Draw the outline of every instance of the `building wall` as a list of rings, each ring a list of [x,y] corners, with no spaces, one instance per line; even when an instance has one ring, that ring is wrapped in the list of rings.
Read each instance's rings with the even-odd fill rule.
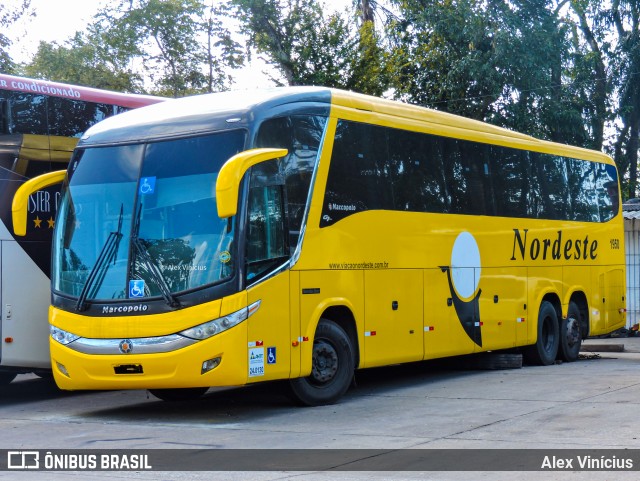
[[[625,238],[625,247],[627,274],[627,327],[631,327],[635,324],[640,322],[640,219],[629,218],[625,218],[624,222]]]

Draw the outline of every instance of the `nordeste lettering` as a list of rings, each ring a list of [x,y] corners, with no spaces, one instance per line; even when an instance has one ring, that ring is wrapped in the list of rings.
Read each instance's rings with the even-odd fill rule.
[[[597,257],[598,240],[594,240],[590,241],[588,234],[582,239],[563,239],[563,230],[558,230],[555,236],[551,237],[543,238],[538,237],[528,238],[528,229],[521,230],[513,228],[514,236],[511,260],[562,260],[595,260]]]

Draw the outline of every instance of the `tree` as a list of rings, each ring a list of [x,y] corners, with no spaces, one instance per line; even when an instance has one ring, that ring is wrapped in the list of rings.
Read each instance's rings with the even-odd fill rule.
[[[400,10],[401,20],[392,25],[393,49],[391,58],[392,66],[392,85],[398,97],[419,104],[428,106],[478,119],[485,119],[489,112],[489,106],[500,97],[503,83],[498,65],[499,58],[496,52],[495,36],[497,31],[490,21],[489,12],[483,11],[482,2],[473,0],[462,0],[458,2],[443,2],[432,0],[394,1]]]
[[[614,158],[622,173],[628,175],[628,186],[623,198],[636,198],[638,179],[638,156],[640,129],[640,82],[638,82],[638,72],[640,72],[640,3],[635,0],[615,0],[600,7],[599,14],[595,18],[600,21],[599,27],[613,29],[617,42],[608,50],[612,73],[612,78],[616,80],[614,88],[616,96],[619,100],[616,111],[620,123],[617,127],[617,138],[614,144]],[[602,44],[607,46],[611,31],[607,37],[606,30],[599,34]]]
[[[225,25],[224,19],[227,15],[228,7],[225,3],[220,3],[216,8],[215,0],[212,0],[211,6],[208,9],[208,16],[206,20],[206,58],[205,63],[208,67],[208,71],[206,85],[206,91],[210,93],[215,91],[216,89],[225,90],[227,86],[233,82],[233,77],[226,73],[229,68],[233,69],[241,67],[244,63],[244,56],[238,42],[234,40],[231,32]]]
[[[583,49],[583,55],[575,60],[576,84],[582,91],[586,106],[584,119],[594,141],[591,147],[607,149],[613,156],[624,184],[623,199],[637,196],[638,155],[640,128],[640,85],[637,81],[637,74],[640,70],[640,3],[636,0],[614,0],[610,2],[601,2],[594,0],[571,0],[568,22],[573,18],[574,29],[573,38],[574,50]],[[615,133],[610,139],[605,138],[606,125],[612,126],[608,130]]]
[[[377,72],[383,63],[382,52],[377,46],[373,30],[368,26],[364,28],[362,38],[352,22],[335,13],[324,17],[321,4],[316,0],[230,0],[241,23],[241,30],[248,38],[248,46],[255,49],[283,78],[273,80],[279,85],[314,85],[357,90],[364,93],[379,94],[383,89]]]
[[[5,33],[8,28],[18,20],[23,17],[28,17],[34,15],[33,11],[30,6],[31,0],[23,0],[15,8],[11,9],[3,4],[0,4],[0,72],[10,73],[14,73],[16,65],[11,58],[8,51],[13,42]]]
[[[212,4],[209,10],[209,16],[205,19],[206,6],[199,0],[121,0],[108,5],[98,15],[95,27],[101,34],[107,49],[114,55],[123,55],[131,60],[140,59],[147,77],[153,85],[151,89],[154,93],[169,95],[176,97],[204,91],[221,90],[227,88],[229,78],[223,74],[224,69],[237,67],[242,60],[239,47],[219,20],[220,11]],[[215,51],[217,47],[220,51],[218,56]]]
[[[25,73],[30,77],[48,79],[69,83],[124,92],[138,93],[143,91],[142,80],[140,76],[113,59],[105,58],[96,46],[100,44],[99,40],[78,32],[73,38],[66,42],[67,47],[52,43],[41,42],[36,53],[31,61],[24,68]]]
[[[583,121],[587,113],[585,96],[572,89],[575,58],[584,58],[584,51],[571,51],[568,33],[571,29],[562,15],[562,9],[566,1],[488,0],[464,0],[443,2],[434,0],[394,0],[402,17],[390,32],[394,41],[392,57],[393,85],[397,96],[414,102],[480,120],[487,121],[546,139],[586,146],[597,144]]]

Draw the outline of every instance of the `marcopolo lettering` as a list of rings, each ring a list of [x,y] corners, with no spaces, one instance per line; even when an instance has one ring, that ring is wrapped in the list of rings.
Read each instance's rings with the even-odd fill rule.
[[[333,203],[329,203],[329,210],[344,211],[352,212],[356,211],[356,206],[354,205],[346,205]]]
[[[595,260],[598,254],[597,252],[598,244],[597,240],[589,240],[588,234],[582,239],[569,239],[563,238],[563,230],[558,230],[557,235],[546,238],[533,237],[528,239],[528,229],[513,229],[514,235],[512,254],[511,261],[519,259],[523,260],[527,259],[534,260]]]
[[[102,314],[120,313],[143,312],[148,311],[148,305],[129,305],[125,306],[102,306]]]

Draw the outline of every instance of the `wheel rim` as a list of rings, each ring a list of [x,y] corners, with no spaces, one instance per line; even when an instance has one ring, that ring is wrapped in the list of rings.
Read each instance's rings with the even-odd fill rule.
[[[331,381],[335,376],[338,371],[338,355],[333,345],[324,340],[319,340],[314,343],[313,358],[313,364],[311,378],[314,384],[319,385],[325,384]]]
[[[566,336],[567,344],[571,347],[579,343],[580,339],[580,334],[579,323],[577,319],[571,317],[567,319],[567,331]]]

